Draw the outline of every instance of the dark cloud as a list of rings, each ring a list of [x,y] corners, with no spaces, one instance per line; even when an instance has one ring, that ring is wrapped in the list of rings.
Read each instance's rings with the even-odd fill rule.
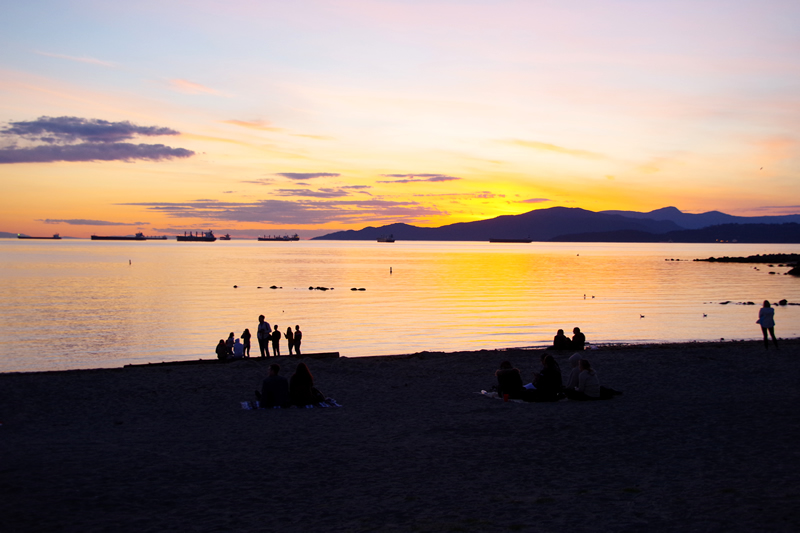
[[[528,199],[519,201],[519,203],[540,203],[552,201],[550,199],[542,198],[530,198],[532,199]]]
[[[32,121],[9,122],[9,126],[0,131],[4,135],[11,135],[26,139],[48,143],[71,143],[80,141],[95,143],[114,143],[132,138],[136,136],[150,136],[179,135],[178,131],[166,127],[148,126],[137,126],[128,121],[114,122],[98,119],[88,119],[77,117],[51,117],[44,116]]]
[[[323,177],[337,177],[341,175],[338,173],[329,173],[325,172],[315,173],[300,173],[288,172],[286,173],[276,173],[276,175],[280,176],[294,180],[303,180],[316,178]]]
[[[361,190],[368,189],[372,188],[372,186],[366,185],[353,185],[349,186],[344,186],[340,188],[344,189],[348,189]]]
[[[86,219],[38,219],[37,222],[43,222],[47,224],[63,224],[87,226],[136,226],[149,225],[149,222],[144,222],[124,223],[107,221]]]
[[[21,163],[37,163],[61,161],[120,161],[143,160],[159,161],[177,158],[185,158],[194,155],[193,151],[181,148],[174,148],[160,144],[102,143],[83,143],[75,145],[43,145],[25,148],[12,147],[8,148],[0,148],[0,164]]]
[[[379,181],[377,183],[405,183],[428,182],[444,182],[448,181],[461,180],[462,178],[444,175],[442,174],[383,174],[382,177],[400,178],[402,179]]]
[[[314,200],[265,200],[249,203],[241,202],[198,201],[183,203],[156,202],[119,204],[140,206],[175,218],[198,219],[211,223],[224,221],[260,223],[308,225],[338,222],[349,224],[380,222],[387,220],[413,222],[428,216],[446,214],[438,209],[424,206],[416,202],[388,201],[369,198],[364,199],[332,200],[328,201]]]
[[[348,196],[352,193],[340,189],[322,188],[316,191],[313,191],[309,189],[279,189],[273,193],[282,196],[295,196],[304,197],[327,198],[334,198]]]
[[[21,163],[37,163],[61,161],[121,161],[144,160],[159,161],[193,156],[195,152],[182,148],[174,148],[161,144],[139,144],[120,142],[139,136],[179,135],[178,131],[166,127],[150,126],[136,126],[128,121],[114,122],[97,119],[87,119],[76,117],[49,117],[43,116],[36,120],[28,121],[9,122],[8,126],[0,130],[0,134],[11,142],[0,149],[0,164]],[[19,141],[25,144],[40,143],[32,146],[18,146]]]
[[[493,193],[489,191],[480,191],[482,192],[468,193],[449,193],[427,194],[414,194],[413,197],[449,197],[457,199],[482,199],[503,198],[507,195]]]

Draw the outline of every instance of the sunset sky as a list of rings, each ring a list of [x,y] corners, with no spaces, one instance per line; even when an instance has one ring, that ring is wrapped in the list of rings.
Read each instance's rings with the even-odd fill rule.
[[[670,205],[694,213],[716,210],[747,216],[800,213],[800,2],[769,0],[731,2],[694,0],[564,1],[281,1],[134,1],[4,1],[0,14],[0,231],[87,237],[92,234],[171,233],[202,229],[248,236],[272,232],[298,232],[304,237],[395,222],[434,226],[558,206],[646,211]]]

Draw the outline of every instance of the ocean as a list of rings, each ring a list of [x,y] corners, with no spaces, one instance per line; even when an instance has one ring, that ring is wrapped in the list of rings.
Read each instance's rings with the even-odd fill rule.
[[[548,346],[559,327],[569,334],[578,325],[592,344],[641,343],[754,339],[762,336],[756,319],[762,300],[800,302],[800,279],[785,274],[787,266],[693,262],[695,258],[800,252],[800,245],[709,244],[507,243],[463,242],[397,242],[393,243],[328,241],[267,242],[237,240],[206,243],[95,241],[84,240],[26,241],[0,238],[0,312],[0,372],[120,367],[127,364],[215,357],[215,345],[232,331],[238,338],[246,327],[253,333],[253,355],[258,351],[255,335],[259,313],[282,331],[300,324],[305,353],[336,351],[347,357],[446,351]],[[780,338],[800,336],[800,305],[776,308],[776,332]]]

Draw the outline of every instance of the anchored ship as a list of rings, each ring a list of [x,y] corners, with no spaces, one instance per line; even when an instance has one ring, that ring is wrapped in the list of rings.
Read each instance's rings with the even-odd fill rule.
[[[178,242],[212,242],[216,241],[216,238],[211,230],[205,232],[199,232],[201,231],[193,232],[185,232],[183,236],[179,235],[176,237]]]

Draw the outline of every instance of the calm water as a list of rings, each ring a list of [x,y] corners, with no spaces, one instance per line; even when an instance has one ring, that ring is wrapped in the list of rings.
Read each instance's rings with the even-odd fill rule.
[[[304,333],[305,352],[337,351],[347,357],[437,351],[548,345],[557,329],[580,326],[591,343],[645,342],[760,338],[756,306],[718,304],[722,301],[800,300],[800,279],[781,275],[787,268],[745,265],[664,260],[777,252],[799,253],[800,245],[581,244],[565,243],[502,244],[475,243],[399,242],[394,243],[301,241],[293,242],[219,241],[215,243],[51,241],[23,241],[0,239],[0,339],[4,348],[0,357],[0,371],[47,370],[118,366],[133,363],[214,357],[215,344],[233,330],[238,338],[245,327],[254,334],[259,313],[282,330],[299,323]],[[800,307],[789,306],[776,309],[776,332],[782,337],[800,336]],[[308,286],[332,287],[330,291],[309,291]]]

